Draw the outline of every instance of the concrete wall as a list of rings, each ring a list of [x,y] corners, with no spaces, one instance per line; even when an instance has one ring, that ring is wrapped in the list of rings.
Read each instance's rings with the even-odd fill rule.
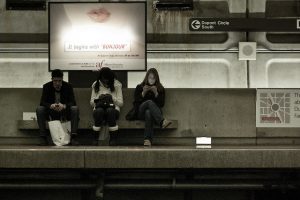
[[[181,110],[177,112],[183,112],[185,117],[191,115],[188,121],[180,120],[183,126],[174,134],[191,135],[195,134],[216,136],[216,141],[225,141],[239,142],[233,138],[239,137],[248,138],[250,142],[266,142],[265,137],[272,137],[275,143],[292,141],[281,138],[286,136],[297,142],[297,129],[258,129],[257,133],[261,138],[255,140],[255,124],[252,120],[255,116],[253,103],[255,91],[251,89],[240,95],[231,92],[235,90],[217,90],[213,88],[258,88],[262,87],[269,88],[300,88],[300,83],[297,78],[299,73],[299,52],[291,52],[300,49],[300,41],[291,42],[295,36],[290,33],[277,33],[279,40],[275,42],[266,37],[271,34],[262,32],[258,33],[252,32],[247,34],[243,32],[215,33],[191,33],[188,29],[188,19],[193,16],[204,17],[246,17],[246,10],[249,9],[249,17],[266,16],[271,18],[276,16],[295,17],[295,13],[283,7],[279,13],[276,6],[271,0],[243,0],[239,1],[233,0],[220,1],[214,0],[194,0],[195,9],[191,11],[154,11],[152,5],[154,1],[147,1],[148,66],[157,68],[161,76],[162,81],[166,88],[210,88],[212,89],[189,90],[184,93],[180,90],[169,95],[174,97],[169,101],[177,104],[176,99],[184,99],[185,94],[191,95],[194,99],[186,99],[193,105],[197,105],[197,112],[203,113],[200,124],[194,117],[193,109]],[[48,46],[47,42],[37,43],[8,43],[1,41],[0,46],[0,88],[39,88],[51,78],[48,70]],[[25,34],[33,39],[37,33],[47,35],[48,29],[47,11],[6,11],[5,6],[5,1],[0,1],[0,34],[1,38],[18,34]],[[224,129],[226,123],[232,123],[225,120],[225,115],[220,116],[216,119],[214,104],[204,103],[203,99],[219,103],[218,94],[230,101],[239,103],[248,102],[247,113],[251,113],[251,119],[245,133],[238,133],[245,124],[240,125],[234,120],[235,126],[230,129]],[[40,94],[35,94],[35,90],[15,90],[3,89],[1,94],[1,103],[8,108],[4,111],[8,115],[18,120],[21,116],[21,111],[33,111]],[[239,41],[258,41],[258,51],[256,61],[238,61],[238,45]],[[3,137],[21,137],[28,138],[28,135],[21,133],[13,126],[15,122],[10,122],[4,118],[3,126],[13,127],[8,131],[2,131]],[[132,88],[143,79],[145,72],[128,72],[128,87]],[[229,117],[231,112],[235,117],[239,118],[243,115],[232,109],[234,104],[228,104],[228,110],[221,107],[221,111]],[[24,103],[25,107],[20,108],[13,106],[18,104],[15,99],[24,99],[25,95],[28,99]],[[89,91],[84,91],[84,96],[78,95],[79,99],[88,99]],[[68,73],[65,73],[65,80],[69,80]],[[289,42],[284,42],[288,35]],[[173,112],[172,116],[181,114]],[[82,115],[91,116],[83,112]],[[17,96],[18,91],[22,96]],[[226,133],[221,132],[227,130]]]
[[[177,130],[160,131],[156,131],[157,143],[166,144],[195,144],[195,138],[198,136],[205,136],[217,138],[250,138],[255,139],[256,135],[255,120],[255,90],[227,89],[168,89],[166,93],[166,105],[163,110],[164,114],[166,118],[178,120],[179,124]],[[38,131],[19,131],[17,125],[17,120],[21,120],[23,112],[35,112],[36,107],[39,103],[41,93],[41,89],[0,89],[1,98],[0,101],[0,117],[0,133],[1,143],[35,143]],[[92,111],[89,103],[90,93],[90,89],[75,89],[76,97],[80,110],[80,118],[83,120],[88,120],[92,121]],[[128,131],[122,130],[118,139],[122,143],[124,142],[131,143],[142,142],[143,130],[133,131]],[[132,106],[133,98],[133,89],[123,89],[125,105],[122,109],[120,119],[124,120],[126,114]],[[85,135],[84,130],[80,134]]]
[[[148,53],[148,66],[149,68],[153,67],[157,69],[160,75],[162,84],[167,88],[247,88],[247,62],[238,60],[236,53],[166,53]],[[128,87],[133,88],[142,81],[146,73],[147,72],[128,72]]]
[[[299,88],[300,84],[296,76],[299,71],[298,58],[300,52],[291,52],[291,50],[300,50],[299,33],[276,33],[276,41],[271,40],[269,36],[274,33],[258,32],[251,32],[247,34],[243,32],[197,33],[188,31],[188,19],[193,16],[202,17],[246,17],[246,10],[249,9],[249,17],[295,17],[296,8],[292,12],[287,5],[278,12],[278,6],[271,0],[226,0],[222,1],[210,0],[194,0],[194,11],[153,11],[153,0],[147,2],[148,60],[148,67],[156,67],[161,74],[163,82],[167,88],[243,88],[248,87],[252,88],[263,87],[269,88],[280,87]],[[49,81],[49,74],[47,70],[47,53],[48,49],[47,40],[43,42],[22,42],[0,43],[0,88],[39,88],[43,82]],[[33,41],[37,34],[44,35],[47,39],[48,29],[48,11],[6,11],[5,6],[5,1],[0,1],[0,38],[12,37],[13,38],[24,37]],[[258,52],[257,60],[247,62],[238,60],[238,45],[239,41],[258,41],[258,50],[264,50],[264,52]],[[144,72],[128,72],[128,86],[132,87],[142,80]],[[285,69],[286,65],[291,66],[288,74]],[[18,81],[11,81],[12,77],[18,77]],[[174,54],[174,50],[182,52],[181,54]],[[198,51],[198,53],[190,53],[189,50]],[[287,1],[292,5],[296,1]],[[68,80],[67,72],[64,79]],[[270,64],[272,69],[268,71]],[[82,2],[91,0],[81,0]],[[150,51],[160,51],[155,53]],[[284,52],[275,52],[279,50]]]
[[[165,145],[195,145],[195,137],[204,136],[213,137],[213,144],[234,144],[238,145],[245,144],[298,144],[300,140],[298,133],[300,128],[256,128],[255,123],[255,111],[256,91],[253,89],[167,89],[166,104],[163,111],[166,118],[178,120],[178,129],[174,130],[155,131],[155,143]],[[0,122],[0,144],[34,144],[38,143],[38,131],[19,131],[17,125],[17,120],[21,120],[23,112],[35,112],[36,107],[39,103],[41,93],[41,89],[0,89]],[[92,111],[89,105],[90,89],[75,89],[75,94],[80,110],[80,118],[83,120],[88,120],[92,121]],[[141,144],[143,135],[143,130],[121,130],[115,139],[118,144]],[[126,114],[132,106],[133,94],[133,89],[123,89],[125,105],[122,109],[120,119],[124,120]],[[84,138],[91,136],[90,131],[81,130],[79,133]]]
[[[51,80],[51,74],[48,70],[48,55],[44,53],[2,53],[0,56],[0,88],[41,88],[43,84]],[[68,73],[64,71],[64,80],[68,81]]]

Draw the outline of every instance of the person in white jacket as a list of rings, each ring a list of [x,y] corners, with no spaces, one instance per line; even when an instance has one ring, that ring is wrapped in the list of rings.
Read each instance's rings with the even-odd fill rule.
[[[105,121],[109,127],[109,131],[118,131],[118,126],[116,122],[119,116],[120,109],[123,105],[122,85],[116,78],[113,72],[110,68],[104,67],[100,70],[97,80],[92,84],[92,92],[91,96],[90,103],[93,109],[93,115],[94,121],[93,130],[97,132],[101,131],[101,126],[103,126]]]

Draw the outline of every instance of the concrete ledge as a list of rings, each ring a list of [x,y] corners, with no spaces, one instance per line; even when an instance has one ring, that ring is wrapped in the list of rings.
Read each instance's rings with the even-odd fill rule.
[[[119,120],[117,123],[119,127],[119,129],[144,129],[145,125],[144,121],[137,120],[135,121]],[[18,129],[23,130],[33,130],[38,129],[38,125],[36,120],[17,120],[17,123]],[[91,129],[93,124],[91,121],[89,121],[81,120],[79,124],[79,129]],[[172,120],[172,124],[165,129],[176,129],[178,126],[178,121],[176,120]],[[157,125],[156,128],[159,128]]]
[[[228,148],[201,149],[171,148],[129,148],[105,149],[87,149],[85,156],[85,168],[143,168],[158,169],[165,168],[167,169],[182,168],[186,169],[191,168],[199,169],[204,168],[300,168],[300,149],[287,148],[282,149],[278,147],[270,148],[243,148],[239,147],[235,148]]]
[[[35,147],[31,148],[27,147],[20,148],[17,147],[13,148],[0,148],[0,168],[49,168],[53,169],[62,168],[85,168],[84,161],[84,151],[80,150],[72,149],[66,149],[56,147],[48,148],[50,147],[41,148]]]
[[[281,138],[295,138],[299,137],[300,128],[284,127],[275,127],[277,128],[266,127],[264,128],[261,127],[257,128],[257,138]]]
[[[263,146],[252,146],[244,147],[232,146],[214,147],[211,149],[199,149],[191,147],[155,147],[150,148],[138,147],[83,147],[85,146],[77,147],[11,147],[0,147],[0,168],[58,168],[99,169],[210,169],[276,169],[291,169],[300,168],[300,147],[294,146],[277,147]]]

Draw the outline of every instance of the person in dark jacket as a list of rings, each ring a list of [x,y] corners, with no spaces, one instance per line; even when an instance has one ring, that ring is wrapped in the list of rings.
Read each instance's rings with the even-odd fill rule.
[[[136,87],[134,96],[135,100],[134,103],[137,110],[137,118],[141,120],[145,120],[144,144],[144,146],[151,146],[153,137],[153,127],[154,123],[158,124],[161,128],[165,128],[171,124],[171,122],[163,117],[161,108],[165,105],[165,90],[160,81],[158,73],[155,68],[150,68],[147,72],[143,82]]]
[[[46,120],[61,120],[63,119],[71,121],[72,145],[77,143],[75,139],[77,132],[79,117],[79,111],[76,103],[72,86],[68,83],[63,80],[63,72],[57,69],[52,71],[52,81],[49,82],[43,85],[43,89],[40,104],[36,111],[38,124],[39,126],[41,139],[41,145],[48,145],[47,138],[48,133],[46,131]]]

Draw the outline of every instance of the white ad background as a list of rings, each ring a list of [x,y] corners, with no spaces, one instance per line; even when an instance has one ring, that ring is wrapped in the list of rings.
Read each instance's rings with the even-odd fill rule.
[[[59,3],[51,2],[49,5],[50,34],[49,69],[73,70],[97,70],[102,67],[109,67],[114,70],[146,70],[146,45],[145,41],[146,37],[146,21],[145,2],[125,3],[113,2],[115,3]]]

